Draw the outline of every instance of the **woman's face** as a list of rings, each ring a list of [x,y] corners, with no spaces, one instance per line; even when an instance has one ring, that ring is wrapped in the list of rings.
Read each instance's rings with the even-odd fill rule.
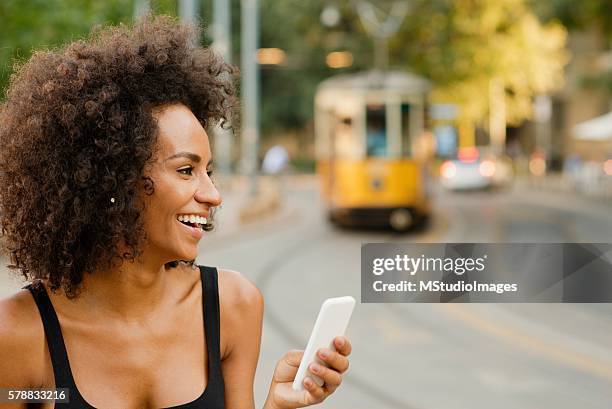
[[[182,104],[173,104],[155,110],[153,114],[157,120],[159,129],[158,144],[153,160],[146,174],[154,181],[154,192],[151,196],[143,195],[145,207],[143,217],[147,238],[146,247],[151,253],[164,258],[164,262],[195,259],[197,255],[197,245],[203,233],[201,225],[205,218],[210,219],[211,208],[220,205],[221,201],[220,195],[210,178],[212,161],[208,135],[190,110]]]

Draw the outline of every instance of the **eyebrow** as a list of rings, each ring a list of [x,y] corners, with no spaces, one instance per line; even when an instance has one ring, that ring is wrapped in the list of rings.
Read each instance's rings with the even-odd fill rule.
[[[187,158],[197,163],[201,162],[201,158],[199,155],[189,152],[183,151],[175,154],[167,158],[166,159],[165,161],[171,160],[176,158],[183,157]],[[213,161],[211,157],[207,165],[207,167],[211,165]]]

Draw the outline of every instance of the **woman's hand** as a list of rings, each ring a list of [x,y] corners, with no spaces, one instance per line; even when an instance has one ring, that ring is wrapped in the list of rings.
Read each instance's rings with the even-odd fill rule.
[[[338,388],[342,381],[342,375],[349,367],[348,356],[351,352],[351,342],[345,337],[335,337],[334,342],[335,351],[325,348],[317,351],[317,357],[327,364],[328,368],[311,362],[309,371],[322,378],[324,382],[323,386],[318,386],[311,377],[306,376],[303,383],[306,390],[296,391],[291,389],[304,351],[293,350],[286,353],[276,366],[269,394],[263,409],[293,409],[308,406],[322,402]]]

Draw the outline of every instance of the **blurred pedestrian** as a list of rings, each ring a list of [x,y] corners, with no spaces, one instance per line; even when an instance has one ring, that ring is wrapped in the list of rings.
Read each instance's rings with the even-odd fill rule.
[[[274,189],[279,200],[283,195],[284,189],[283,174],[287,168],[289,161],[289,156],[286,149],[281,145],[274,145],[265,154],[262,164],[262,169],[263,173],[272,176],[273,179]]]

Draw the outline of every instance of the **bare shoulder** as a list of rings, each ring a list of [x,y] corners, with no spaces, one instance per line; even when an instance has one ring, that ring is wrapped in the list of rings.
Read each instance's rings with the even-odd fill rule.
[[[225,306],[232,309],[247,310],[255,308],[261,308],[263,305],[263,297],[261,291],[257,288],[253,282],[237,271],[225,269],[218,269],[220,302]]]
[[[41,381],[41,371],[45,356],[45,342],[43,325],[35,302],[28,290],[21,290],[11,296],[0,300],[0,363],[0,386],[37,386]]]
[[[260,336],[261,327],[263,318],[264,300],[261,292],[253,282],[240,273],[232,270],[224,269],[218,269],[221,324],[222,354],[224,358],[230,355],[232,351],[241,339],[252,339]]]

